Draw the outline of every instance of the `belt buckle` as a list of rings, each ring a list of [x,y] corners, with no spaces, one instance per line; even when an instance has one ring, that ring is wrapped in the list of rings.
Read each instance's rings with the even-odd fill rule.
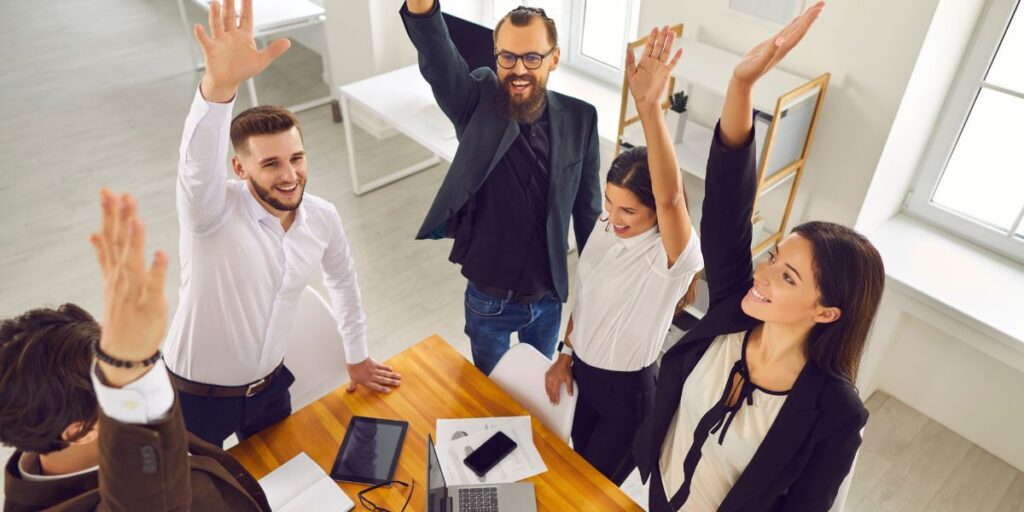
[[[265,383],[268,378],[265,377],[249,385],[246,390],[245,397],[248,398],[253,396],[257,393],[256,388],[261,385]]]

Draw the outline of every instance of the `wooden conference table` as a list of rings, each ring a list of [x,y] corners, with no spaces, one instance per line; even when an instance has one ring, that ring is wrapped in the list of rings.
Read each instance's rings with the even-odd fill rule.
[[[261,478],[301,452],[307,453],[325,472],[329,472],[351,417],[357,415],[403,420],[410,423],[394,478],[407,482],[415,479],[416,484],[407,511],[425,512],[426,434],[435,434],[435,421],[439,418],[462,418],[529,415],[526,410],[440,337],[432,336],[403,351],[386,363],[403,375],[403,385],[389,395],[373,393],[361,387],[356,393],[347,393],[343,386],[296,412],[287,419],[244,441],[229,451],[257,478]],[[539,511],[640,511],[640,507],[534,417],[532,421],[534,442],[549,471],[526,480],[534,483]],[[395,511],[401,510],[408,490],[396,485],[393,489],[378,489],[369,495],[376,505]],[[362,509],[356,494],[367,486],[340,482],[340,487],[356,504],[356,510]]]

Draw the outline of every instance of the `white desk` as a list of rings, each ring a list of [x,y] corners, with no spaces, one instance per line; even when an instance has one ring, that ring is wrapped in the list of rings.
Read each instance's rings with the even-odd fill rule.
[[[377,189],[431,167],[444,160],[449,162],[453,159],[458,146],[457,138],[447,138],[431,121],[420,114],[421,110],[436,103],[429,85],[422,77],[417,66],[413,65],[339,87],[340,98],[351,180],[354,194],[360,195]],[[352,132],[352,117],[350,111],[350,101],[380,118],[400,132],[430,150],[434,154],[430,158],[390,173],[386,176],[362,185],[358,176]]]
[[[446,138],[431,120],[420,114],[421,110],[436,104],[432,91],[420,73],[417,65],[413,65],[339,87],[350,172],[354,194],[359,195],[377,189],[431,167],[443,160],[449,162],[453,159],[458,143],[456,138]],[[360,183],[356,166],[350,111],[350,101],[358,105],[434,153],[431,158],[392,172],[386,176],[365,184]],[[548,86],[553,90],[579,98],[594,105],[598,111],[598,131],[600,139],[611,145],[615,142],[620,98],[618,90],[565,68],[560,68],[551,73]]]
[[[253,26],[254,37],[257,41],[286,32],[313,26],[322,26],[326,18],[324,8],[308,0],[253,0]],[[180,15],[186,35],[190,42],[190,48],[195,59],[195,47],[196,43],[192,42],[193,30],[186,14],[184,0],[177,0]],[[333,99],[329,96],[320,98],[289,107],[292,112],[299,112],[329,103]],[[246,82],[247,90],[252,106],[259,105],[254,79],[250,78]],[[205,11],[209,11],[210,0],[192,0],[193,3]],[[203,69],[203,63],[196,61],[196,69]],[[323,58],[326,67],[329,59]],[[241,5],[235,5],[240,13]],[[325,46],[321,51],[326,52]]]

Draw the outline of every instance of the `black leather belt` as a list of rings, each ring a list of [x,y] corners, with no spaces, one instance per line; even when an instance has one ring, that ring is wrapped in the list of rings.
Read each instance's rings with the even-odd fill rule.
[[[472,287],[480,292],[494,298],[511,301],[522,304],[526,304],[538,301],[551,294],[551,292],[525,293],[518,293],[513,290],[506,290],[499,288],[482,285],[475,283],[471,283]]]
[[[284,369],[283,362],[268,375],[251,383],[239,386],[222,386],[199,383],[180,377],[172,372],[168,372],[172,382],[178,390],[192,395],[216,397],[251,397],[259,393],[268,387],[277,375]]]

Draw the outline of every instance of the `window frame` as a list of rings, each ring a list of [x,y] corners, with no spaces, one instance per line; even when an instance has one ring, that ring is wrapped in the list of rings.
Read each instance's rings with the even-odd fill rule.
[[[933,202],[933,197],[980,91],[985,88],[1024,99],[1024,91],[1013,91],[991,84],[986,84],[984,80],[1016,11],[1019,17],[1017,23],[1024,23],[1024,0],[991,0],[985,7],[974,32],[922,159],[921,166],[903,205],[903,210],[913,216],[1020,263],[1024,263],[1024,241],[1015,235],[1024,219],[1023,208],[1008,233],[966,215]]]
[[[582,46],[586,5],[589,0],[572,0],[569,12],[570,24],[567,42],[567,47],[563,53],[563,58],[566,64],[572,68],[601,81],[618,87],[622,83],[625,64],[624,53],[618,69],[612,67],[603,62],[588,56],[582,53]],[[638,30],[640,0],[616,0],[625,3],[628,17],[623,35],[622,48],[630,42],[636,39]]]

